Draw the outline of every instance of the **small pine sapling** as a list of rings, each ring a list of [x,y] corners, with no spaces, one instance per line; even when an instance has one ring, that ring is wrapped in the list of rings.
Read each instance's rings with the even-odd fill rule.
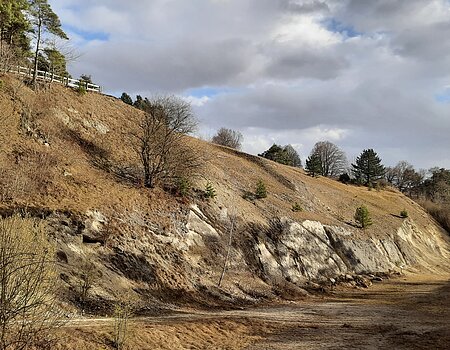
[[[257,183],[256,189],[255,193],[256,199],[260,199],[268,197],[267,196],[267,192],[266,187],[263,181],[261,180],[260,179]]]
[[[354,219],[355,218],[356,221],[363,229],[369,226],[373,223],[368,211],[367,207],[363,206],[356,208]]]
[[[407,218],[409,215],[407,211],[405,210],[407,209],[403,209],[400,213],[400,216],[403,218]]]
[[[184,197],[188,195],[190,191],[192,186],[188,179],[184,178],[180,178],[177,184],[177,188],[178,192],[181,197]]]
[[[213,186],[209,181],[206,185],[205,192],[205,198],[210,199],[212,199],[216,197],[217,195],[216,191]]]
[[[301,212],[303,210],[299,203],[297,202],[295,202],[292,206],[291,210],[294,212]]]

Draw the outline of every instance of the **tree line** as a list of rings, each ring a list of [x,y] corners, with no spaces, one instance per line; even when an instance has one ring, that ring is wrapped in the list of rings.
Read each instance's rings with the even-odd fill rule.
[[[305,162],[305,170],[312,176],[323,176],[337,179],[344,183],[362,185],[369,187],[384,187],[388,185],[396,188],[410,197],[426,199],[436,203],[450,204],[450,169],[435,167],[428,170],[421,169],[417,170],[408,162],[404,160],[400,161],[394,166],[384,166],[380,157],[373,149],[364,149],[356,159],[354,163],[350,164],[344,151],[330,141],[320,141],[315,144]],[[285,146],[273,144],[270,148],[258,155],[279,163],[296,167],[302,167],[302,162],[296,150],[290,145]],[[237,149],[241,149],[243,138],[241,132],[221,127],[211,140],[213,143]]]

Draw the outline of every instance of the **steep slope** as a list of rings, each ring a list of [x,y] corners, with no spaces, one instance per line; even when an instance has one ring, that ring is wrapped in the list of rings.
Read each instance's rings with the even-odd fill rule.
[[[359,274],[371,274],[406,269],[446,274],[450,272],[448,235],[414,202],[395,190],[369,191],[365,188],[345,185],[327,178],[311,178],[300,169],[288,167],[257,157],[192,138],[185,141],[202,151],[206,163],[203,177],[197,180],[189,199],[177,197],[160,189],[145,189],[132,178],[139,164],[129,136],[143,113],[115,98],[96,94],[79,95],[74,91],[54,85],[39,93],[33,92],[9,77],[3,77],[4,84],[0,93],[1,120],[0,141],[0,213],[4,216],[21,210],[47,221],[50,235],[57,243],[65,301],[79,302],[79,282],[87,274],[91,274],[93,283],[89,298],[89,308],[99,311],[108,307],[108,302],[128,293],[152,306],[169,303],[206,303],[210,305],[254,301],[279,295],[287,297],[303,294],[299,287],[312,286],[312,282],[340,279],[357,285]],[[361,204],[367,204],[375,224],[364,231],[356,227],[353,218],[354,210]],[[260,200],[243,199],[245,193],[254,191],[258,179],[267,186],[268,197]],[[230,240],[232,244],[227,272],[221,288],[217,287]],[[215,199],[205,200],[201,194],[207,182],[212,183],[218,195]],[[292,212],[292,204],[300,203],[304,211]],[[409,219],[397,217],[402,209],[408,210]]]

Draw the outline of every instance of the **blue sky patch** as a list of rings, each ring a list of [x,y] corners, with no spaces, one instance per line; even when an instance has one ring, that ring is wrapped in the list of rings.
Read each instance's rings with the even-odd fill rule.
[[[450,88],[446,88],[446,89],[437,94],[434,95],[435,100],[440,103],[450,103]]]
[[[109,39],[109,34],[102,32],[96,32],[86,31],[76,27],[66,25],[62,27],[65,31],[74,33],[74,34],[78,35],[84,39],[86,41],[92,41],[96,40],[101,41],[108,41]]]
[[[362,33],[355,30],[356,29],[352,26],[346,25],[341,22],[340,22],[334,18],[330,18],[332,19],[327,19],[323,22],[327,29],[332,32],[339,33],[345,36],[350,38],[360,36],[362,35]]]

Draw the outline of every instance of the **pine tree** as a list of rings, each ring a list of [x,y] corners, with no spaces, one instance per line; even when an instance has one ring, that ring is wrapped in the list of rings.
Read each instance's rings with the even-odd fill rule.
[[[261,154],[259,154],[259,156],[272,160],[281,164],[289,165],[289,159],[288,154],[284,151],[283,147],[280,146],[276,144],[273,144],[269,149],[265,151]]]
[[[25,11],[28,7],[28,4],[26,0],[0,0],[0,55],[3,59],[4,54],[7,49],[6,46],[13,50],[19,56],[23,56],[25,52],[29,50],[29,41],[26,35],[30,28],[30,24],[25,15]]]
[[[129,105],[133,105],[133,101],[131,97],[125,92],[123,92],[120,98],[123,102]]]
[[[372,185],[378,180],[384,177],[385,171],[385,167],[381,164],[381,160],[373,149],[367,149],[362,152],[360,156],[358,156],[354,164],[352,164],[352,170],[356,179],[357,183],[363,184],[367,186]]]
[[[281,146],[274,143],[270,148],[258,156],[260,156],[272,160],[281,164],[297,167],[301,167],[301,161],[299,156],[295,149],[291,145]]]
[[[369,226],[373,223],[368,211],[367,207],[363,206],[356,208],[354,219],[355,217],[356,222],[360,224],[362,228],[365,228]]]
[[[209,199],[212,199],[216,197],[217,195],[215,190],[213,186],[210,182],[208,182],[205,188],[205,197]]]
[[[66,77],[70,76],[67,70],[67,64],[65,56],[61,52],[54,48],[46,48],[42,51],[44,52],[47,65],[44,70],[50,73],[61,76]]]
[[[261,180],[259,180],[256,187],[255,195],[257,199],[267,198],[267,191],[264,182]]]
[[[38,59],[40,51],[41,51],[42,37],[45,31],[49,32],[51,34],[63,39],[69,39],[61,27],[61,23],[57,15],[53,11],[47,0],[30,0],[29,4],[30,4],[29,12],[31,17],[31,23],[33,27],[33,31],[36,36],[35,44],[34,63],[34,72],[32,82],[34,87],[36,86],[36,82],[38,66]]]
[[[322,172],[322,168],[321,161],[319,156],[315,154],[312,154],[307,158],[306,163],[306,169],[309,175],[313,176],[314,177],[320,175]]]

